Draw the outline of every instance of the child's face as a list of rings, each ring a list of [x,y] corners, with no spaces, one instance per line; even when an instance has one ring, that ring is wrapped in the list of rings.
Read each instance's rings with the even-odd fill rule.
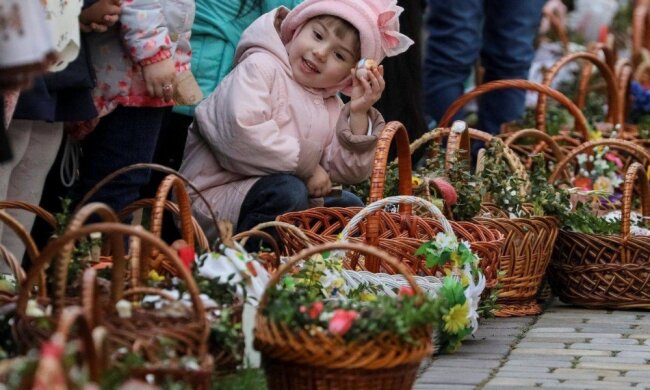
[[[288,51],[290,64],[296,81],[305,86],[313,88],[324,89],[333,87],[339,84],[350,75],[350,71],[355,65],[358,60],[358,55],[355,48],[356,44],[355,34],[351,33],[346,34],[342,39],[335,34],[335,25],[316,18],[307,22],[301,31],[292,41]]]

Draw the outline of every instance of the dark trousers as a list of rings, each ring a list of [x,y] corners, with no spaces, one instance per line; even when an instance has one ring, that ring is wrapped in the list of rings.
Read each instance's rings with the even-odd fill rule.
[[[541,18],[541,13],[545,0],[455,0],[451,3],[445,0],[428,0],[429,7],[426,20],[427,38],[425,53],[424,76],[425,111],[432,119],[439,121],[451,104],[464,93],[464,84],[480,55],[482,65],[485,69],[484,82],[502,79],[527,79],[530,65],[534,55],[534,40]],[[497,134],[502,123],[520,118],[525,108],[525,91],[510,89],[495,91],[483,96],[479,101],[479,123],[478,128],[492,134]]]
[[[249,230],[261,223],[275,220],[277,216],[288,212],[306,210],[309,206],[309,197],[306,185],[300,178],[287,174],[274,174],[262,178],[256,182],[246,196],[242,205],[237,226],[237,232]],[[363,207],[363,203],[360,198],[344,190],[341,196],[331,197],[325,197],[325,207]]]
[[[151,163],[164,114],[170,108],[128,107],[120,106],[111,113],[101,119],[96,129],[82,141],[82,157],[80,163],[80,182],[75,191],[75,201],[79,199],[97,183],[106,176],[120,168],[137,163]],[[117,212],[136,200],[140,197],[140,188],[149,181],[150,174],[149,170],[136,170],[120,176],[103,187],[90,200],[106,203]]]

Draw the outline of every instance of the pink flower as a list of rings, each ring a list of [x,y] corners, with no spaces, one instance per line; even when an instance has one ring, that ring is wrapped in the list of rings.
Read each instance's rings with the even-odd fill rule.
[[[328,329],[330,333],[341,336],[348,332],[359,313],[351,310],[344,310],[340,309],[335,311],[332,317],[329,322]]]
[[[309,310],[308,314],[311,319],[315,319],[319,316],[322,311],[325,305],[321,302],[315,302],[311,307]]]
[[[415,293],[412,287],[408,286],[400,286],[399,295],[400,296],[411,296],[415,295]]]
[[[622,161],[619,157],[612,153],[606,153],[604,157],[605,157],[605,159],[611,162],[614,162],[617,167],[619,168],[623,168],[624,165]]]

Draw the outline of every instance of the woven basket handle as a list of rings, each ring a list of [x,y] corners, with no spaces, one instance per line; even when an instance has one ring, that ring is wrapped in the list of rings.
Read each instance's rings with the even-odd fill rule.
[[[246,243],[249,238],[254,237],[260,238],[270,244],[272,250],[275,255],[276,261],[273,266],[277,268],[279,266],[281,255],[280,249],[277,242],[274,237],[270,234],[266,232],[259,230],[249,230],[247,231],[241,232],[233,236],[232,239],[236,241],[241,241],[242,247]]]
[[[67,343],[70,340],[72,329],[76,324],[78,334],[82,342],[83,354],[83,358],[78,360],[88,365],[89,379],[95,383],[99,383],[103,369],[101,365],[98,352],[94,341],[92,328],[86,319],[81,308],[77,306],[66,307],[62,314],[56,330],[48,342],[49,346],[54,346],[60,350],[64,350]],[[47,365],[47,359],[40,359],[35,376],[47,383],[47,378],[51,371]],[[62,364],[62,360],[57,363]]]
[[[258,309],[259,313],[267,306],[269,299],[269,292],[282,278],[286,274],[292,270],[297,263],[309,258],[313,255],[325,252],[338,250],[355,251],[370,256],[378,258],[386,263],[398,273],[404,276],[417,295],[423,297],[423,293],[406,266],[405,266],[389,254],[382,250],[362,244],[345,242],[338,242],[328,243],[307,248],[293,256],[275,273],[272,276],[268,283],[265,291],[261,298]]]
[[[632,142],[618,139],[599,139],[601,140],[589,141],[575,148],[561,161],[556,165],[555,169],[549,178],[549,183],[553,183],[559,179],[560,174],[566,174],[565,170],[568,164],[580,154],[593,150],[596,146],[607,146],[630,153],[639,161],[647,164],[650,160],[650,152],[644,148]]]
[[[399,179],[399,195],[412,195],[412,189],[411,179],[412,171],[412,166],[410,156],[408,133],[404,125],[399,122],[394,121],[388,123],[380,134],[377,144],[373,163],[369,199],[370,204],[384,197],[386,173],[388,162],[388,155],[393,139],[395,139],[399,161],[398,167]],[[410,214],[410,207],[400,208],[400,213],[405,214]]]
[[[646,170],[642,164],[635,162],[628,169],[625,176],[623,196],[622,200],[621,223],[621,233],[624,241],[630,240],[632,200],[635,182],[639,185],[642,213],[644,217],[650,216],[650,185],[648,181]],[[625,255],[622,262],[633,262],[635,258],[628,258],[629,256]],[[625,252],[624,246],[622,246],[622,251]]]
[[[445,169],[448,170],[456,163],[457,154],[460,154],[460,157],[469,163],[471,160],[471,142],[470,137],[466,123],[463,121],[454,121],[450,129],[447,140],[447,145],[445,157]]]
[[[553,80],[565,65],[579,59],[584,59],[589,61],[595,65],[603,76],[608,87],[608,121],[616,125],[621,125],[625,122],[620,107],[620,103],[617,98],[618,88],[618,84],[613,72],[613,68],[611,68],[592,53],[583,52],[569,54],[563,57],[554,64],[546,73],[543,81],[543,85],[550,87]],[[539,94],[536,110],[537,126],[540,130],[545,131],[546,127],[546,112],[547,98],[545,94]],[[584,140],[589,140],[588,134],[582,133]]]
[[[50,263],[51,259],[59,253],[65,244],[95,232],[101,232],[107,234],[113,248],[113,256],[122,256],[123,261],[123,242],[122,238],[124,235],[135,236],[149,245],[157,246],[164,256],[168,258],[175,268],[180,279],[184,281],[191,298],[197,323],[201,326],[207,326],[207,322],[203,304],[199,296],[199,290],[192,276],[182,263],[175,251],[158,238],[140,227],[121,224],[104,222],[90,225],[86,225],[68,232],[51,242],[45,247],[27,275],[25,283],[29,285],[34,282],[38,274]],[[116,289],[112,287],[112,291],[118,291],[118,295],[113,297],[113,303],[122,298],[124,289],[124,269],[120,273],[116,273],[117,262],[113,267],[113,274],[111,284],[120,285]],[[22,288],[18,298],[16,313],[24,316],[30,292]],[[122,276],[117,279],[117,275]]]
[[[144,199],[140,199],[127,206],[117,214],[120,220],[124,220],[125,217],[132,214],[137,210],[154,207],[155,199],[153,198],[148,198]],[[210,251],[210,246],[207,238],[203,230],[193,216],[191,216],[191,221],[194,238],[198,247],[206,251]],[[180,218],[181,213],[177,204],[169,200],[165,200],[164,205],[164,210],[169,212],[173,215]]]
[[[548,95],[552,97],[568,109],[570,113],[574,116],[576,129],[582,136],[585,140],[589,138],[587,120],[582,112],[570,99],[560,92],[547,86],[525,80],[496,80],[481,85],[457,99],[447,110],[440,122],[438,127],[447,127],[455,114],[471,100],[484,94],[495,90],[513,88],[531,90],[540,93],[540,97],[543,95]],[[540,130],[544,130],[543,123],[538,122],[537,126]]]
[[[16,219],[4,211],[0,209],[0,221],[13,230],[21,240],[25,246],[27,255],[32,263],[35,261],[39,254],[38,248],[37,247],[31,236]],[[19,261],[12,255],[4,256],[5,260],[9,266],[17,280],[20,284],[25,278],[25,274]],[[42,273],[38,279],[39,296],[46,296],[47,293],[44,273]],[[7,251],[3,246],[3,250]]]
[[[650,50],[650,33],[648,26],[650,19],[648,9],[650,6],[646,1],[635,1],[636,5],[633,11],[632,24],[632,57],[636,65],[640,59],[642,49],[646,49]]]
[[[558,144],[551,136],[546,133],[536,129],[523,129],[513,133],[505,139],[505,145],[509,147],[515,143],[518,140],[522,138],[533,138],[543,144],[539,145],[542,149],[549,147],[553,155],[557,161],[561,161],[564,157],[564,153]]]
[[[440,222],[445,232],[450,235],[455,236],[452,226],[442,212],[434,205],[430,202],[418,197],[401,195],[384,198],[368,205],[357,213],[348,223],[340,234],[339,237],[339,241],[346,241],[351,233],[361,221],[376,212],[385,208],[385,206],[393,204],[405,204],[416,205],[424,207]]]
[[[577,95],[575,102],[580,109],[584,109],[588,92],[590,79],[592,75],[594,63],[587,61],[582,68],[579,81]],[[587,49],[587,52],[597,55],[602,52],[605,59],[605,63],[618,79],[617,74],[614,70],[616,65],[616,54],[613,48],[602,42],[590,42]],[[618,98],[620,88],[615,93]],[[609,93],[614,93],[611,89]],[[615,121],[610,120],[610,124]],[[611,114],[611,110],[610,112],[607,114]]]
[[[150,230],[156,237],[161,237],[165,201],[166,201],[172,188],[178,203],[182,237],[192,249],[195,247],[192,225],[192,219],[191,202],[182,180],[177,176],[170,174],[163,179],[157,190],[154,203],[151,214],[151,223]],[[157,248],[151,248],[149,254],[149,259],[155,262],[159,257],[159,252]],[[156,268],[155,264],[151,265]]]
[[[257,225],[249,231],[256,231],[265,229],[273,227],[277,230],[285,229],[300,239],[306,247],[312,246],[311,240],[306,236],[304,232],[294,225],[285,222],[279,221],[269,221]],[[241,244],[244,245],[245,241],[242,240]]]
[[[75,247],[76,241],[72,240],[65,243],[55,261],[54,270],[53,313],[57,316],[61,314],[64,307],[64,301],[66,292],[69,266],[72,260],[72,255]],[[91,216],[96,215],[100,217],[104,222],[119,222],[119,219],[113,210],[105,204],[94,202],[81,207],[72,217],[66,229],[66,233],[81,228]],[[118,244],[111,241],[113,258],[113,263],[112,276],[113,280],[120,280],[124,277],[126,266],[123,244]],[[115,299],[121,292],[119,284],[112,283],[112,298]]]
[[[27,211],[32,213],[44,220],[48,225],[55,229],[57,228],[57,223],[55,217],[49,212],[37,205],[34,205],[26,202],[18,201],[12,201],[7,200],[3,201],[0,201],[0,209],[17,209]]]
[[[82,199],[77,206],[75,211],[81,208],[84,204],[88,202],[91,197],[105,185],[117,177],[128,172],[138,170],[151,170],[168,174],[169,175],[173,175],[181,179],[198,197],[205,205],[215,226],[215,230],[218,234],[219,230],[217,223],[217,218],[215,213],[210,204],[201,192],[201,190],[193,184],[190,180],[180,173],[170,168],[158,164],[142,163],[138,163],[121,168],[108,175],[97,183]]]
[[[566,27],[562,22],[559,16],[552,11],[543,10],[543,17],[547,19],[551,28],[555,31],[564,51],[564,52],[568,52],[569,46],[569,39]]]
[[[82,275],[81,304],[86,320],[91,328],[93,328],[102,322],[103,317],[99,301],[100,288],[98,283],[97,274],[97,270],[93,268],[86,268]]]

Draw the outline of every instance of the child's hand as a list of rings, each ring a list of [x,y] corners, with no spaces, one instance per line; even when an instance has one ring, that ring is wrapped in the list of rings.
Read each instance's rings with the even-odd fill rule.
[[[84,32],[104,32],[111,26],[117,22],[121,13],[121,0],[99,0],[82,11],[79,17],[80,29]]]
[[[148,94],[152,97],[162,98],[166,101],[172,100],[175,77],[175,69],[173,61],[169,58],[164,60],[143,66],[143,75]]]
[[[317,198],[326,196],[330,192],[332,188],[332,184],[329,176],[327,172],[319,165],[317,165],[314,172],[310,178],[308,179],[306,183],[309,195],[312,197]]]
[[[356,69],[351,69],[351,74],[353,78],[353,84],[351,98],[351,114],[361,114],[366,115],[368,111],[380,98],[385,88],[385,81],[383,77],[384,70],[382,65],[367,72],[368,78],[360,79],[356,77]]]

